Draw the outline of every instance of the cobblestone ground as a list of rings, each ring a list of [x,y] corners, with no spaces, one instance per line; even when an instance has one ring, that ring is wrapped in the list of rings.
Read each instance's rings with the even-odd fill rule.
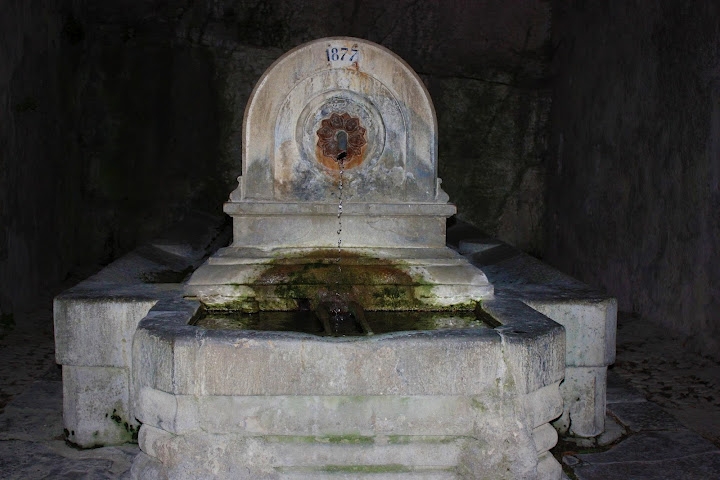
[[[36,379],[55,366],[54,353],[54,344],[51,303],[46,302],[43,307],[31,312],[20,313],[13,316],[13,324],[5,326],[0,332],[0,413],[2,413],[6,405],[12,398],[21,393]]]
[[[56,367],[54,355],[54,338],[52,304],[54,296],[71,287],[98,271],[101,266],[85,268],[76,272],[63,282],[51,288],[39,295],[36,301],[37,308],[24,312],[16,312],[10,317],[4,317],[0,325],[0,414],[11,399],[22,392],[34,381]]]
[[[608,371],[608,381],[606,431],[595,439],[562,438],[552,451],[562,463],[566,477],[572,480],[703,480],[720,478],[720,364],[708,358],[689,352],[683,344],[682,338],[647,322],[621,313],[618,318],[617,353],[616,363]]]
[[[720,447],[720,363],[709,358],[690,352],[684,347],[682,338],[664,329],[626,314],[620,314],[618,318],[617,351],[617,358],[612,370],[649,400],[655,403],[671,414],[687,427],[693,430]]]
[[[0,480],[27,480],[43,479],[64,480],[97,480],[104,479],[123,480],[128,478],[132,460],[139,450],[136,445],[128,445],[80,450],[66,443],[64,439],[62,420],[62,393],[61,368],[55,363],[52,306],[52,297],[90,275],[94,271],[86,271],[51,290],[37,300],[37,308],[28,312],[15,313],[11,322],[6,320],[0,326]]]

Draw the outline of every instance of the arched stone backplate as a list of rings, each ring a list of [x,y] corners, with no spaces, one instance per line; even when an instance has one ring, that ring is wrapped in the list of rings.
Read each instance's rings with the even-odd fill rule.
[[[231,201],[256,200],[333,202],[336,195],[337,172],[333,165],[317,160],[318,132],[321,122],[335,111],[343,111],[359,119],[366,131],[366,145],[361,159],[347,170],[344,200],[350,202],[446,202],[437,185],[437,130],[435,113],[427,91],[415,73],[404,61],[388,50],[371,42],[348,37],[333,37],[310,42],[289,52],[273,64],[259,81],[248,102],[243,127],[243,172],[238,189],[231,196]],[[349,52],[344,61],[341,52]]]

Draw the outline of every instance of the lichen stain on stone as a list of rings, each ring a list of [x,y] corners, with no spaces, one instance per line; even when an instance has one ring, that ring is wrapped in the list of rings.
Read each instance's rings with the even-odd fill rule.
[[[313,306],[329,296],[339,296],[345,300],[352,299],[361,303],[364,308],[371,310],[386,310],[417,309],[422,306],[414,296],[414,287],[420,283],[399,267],[387,261],[355,253],[325,249],[319,249],[296,256],[277,258],[252,284],[253,288],[279,298],[290,299],[309,299]]]
[[[119,426],[124,432],[123,436],[124,436],[126,442],[137,443],[138,439],[139,427],[131,424],[126,420],[122,418],[115,407],[110,415],[106,413],[106,417]]]
[[[436,305],[432,302],[431,287],[419,276],[409,274],[401,263],[344,250],[326,249],[317,249],[311,251],[275,258],[255,279],[244,284],[253,291],[254,299],[261,310],[296,310],[299,303],[308,300],[312,309],[325,300],[339,298],[344,301],[354,300],[368,310],[400,311],[405,310],[472,310],[475,306],[457,305]],[[243,296],[235,300],[221,305],[212,305],[209,309],[217,311],[243,310],[242,305],[247,299]]]

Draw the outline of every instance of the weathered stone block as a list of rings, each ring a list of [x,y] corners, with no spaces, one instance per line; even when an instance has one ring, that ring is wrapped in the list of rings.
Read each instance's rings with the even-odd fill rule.
[[[469,264],[465,258],[448,248],[414,248],[409,245],[404,248],[393,247],[371,248],[343,248],[340,254],[336,249],[282,248],[262,249],[254,247],[229,247],[220,250],[195,272],[185,285],[185,293],[199,299],[210,308],[232,309],[247,299],[253,299],[261,310],[297,310],[297,298],[306,298],[316,303],[322,296],[339,294],[351,297],[368,310],[443,310],[458,308],[472,309],[477,301],[491,297],[493,289],[482,272]]]
[[[506,368],[512,366],[512,387],[524,394],[558,381],[564,372],[564,336],[561,328],[520,302],[493,301],[486,304],[494,307],[506,325],[497,329],[409,332],[348,340],[284,332],[211,331],[187,325],[189,314],[151,313],[140,325],[135,340],[134,372],[138,388],[149,387],[182,395],[478,395],[508,380]],[[541,357],[546,359],[540,366],[536,360]],[[235,365],[243,365],[242,372],[237,371]]]
[[[588,301],[580,298],[562,301],[526,299],[527,304],[564,326],[566,330],[568,348],[566,358],[567,365],[565,379],[560,388],[564,401],[564,415],[555,424],[560,431],[583,437],[592,437],[603,433],[605,423],[606,367],[615,361],[615,347],[617,304],[615,299],[593,300]]]
[[[453,471],[470,439],[419,438],[387,439],[382,443],[370,438],[354,436],[330,437],[315,442],[308,438],[278,437],[274,438],[235,436],[230,435],[220,436],[198,432],[187,436],[175,436],[151,427],[142,426],[139,445],[147,455],[158,459],[163,467],[163,471],[169,478],[178,479],[214,478],[223,479],[251,479],[322,478],[326,476],[342,475],[336,478],[418,478],[457,478]],[[157,465],[140,458],[141,468],[133,468],[134,478],[143,478],[145,467],[155,471]]]
[[[202,426],[203,430],[220,434],[304,436],[323,435],[341,435],[351,432],[361,436],[389,435],[426,436],[471,436],[476,418],[493,407],[495,400],[480,396],[362,396],[195,396],[173,395],[144,387],[141,391],[137,417],[145,425],[151,425],[175,434],[185,434]]]
[[[158,300],[154,298],[111,298],[107,292],[69,293],[58,296],[54,301],[54,315],[57,363],[64,365],[83,366],[103,366],[128,367],[131,363],[131,353],[132,339],[137,325]]]
[[[405,204],[391,210],[388,205],[374,204],[359,205],[348,203],[343,206],[343,245],[347,247],[401,247],[425,246],[440,248],[445,247],[445,218],[455,213],[454,205],[445,204],[435,205],[423,205],[415,211],[409,210]],[[234,245],[261,248],[309,247],[331,248],[337,246],[337,204],[315,204],[293,213],[289,208],[275,213],[276,203],[268,203],[262,208],[256,202],[251,213],[232,204],[226,206],[225,211],[235,217],[233,227]]]
[[[532,430],[532,437],[538,453],[540,454],[549,450],[556,445],[558,438],[557,432],[551,425],[546,423]]]
[[[579,295],[574,298],[544,298],[538,295],[534,298],[525,298],[524,302],[536,310],[565,327],[566,331],[567,345],[566,357],[568,367],[597,366],[606,366],[615,362],[617,303],[614,298],[586,299]]]
[[[63,365],[63,420],[68,440],[82,447],[122,444],[132,440],[139,426],[129,406],[129,372],[126,368],[106,367],[88,367]]]
[[[605,424],[607,367],[567,367],[565,373],[565,378],[560,387],[564,402],[564,408],[563,415],[554,422],[555,427],[562,432],[567,432],[578,437],[595,437],[604,431]]]
[[[538,427],[551,421],[557,418],[562,414],[563,408],[563,401],[559,386],[561,382],[557,382],[529,393],[524,398],[524,402],[529,424],[533,428]]]
[[[520,392],[529,393],[556,382],[562,378],[565,368],[565,340],[564,329],[544,316],[518,300],[497,297],[482,303],[482,309],[492,315],[501,325],[493,330],[501,335],[504,351],[503,358],[512,368],[513,375],[512,380]],[[538,362],[538,358],[543,358],[543,362]]]
[[[212,408],[207,408],[204,403],[207,397],[188,395],[176,395],[143,386],[139,392],[133,405],[136,418],[143,424],[155,427],[176,434],[180,434],[199,429],[207,417],[215,421],[218,416],[222,418],[232,417],[234,412],[222,412]],[[222,398],[233,398],[231,397],[218,397]]]
[[[558,479],[563,478],[562,466],[559,463],[550,452],[545,452],[539,456],[537,470],[537,479]]]

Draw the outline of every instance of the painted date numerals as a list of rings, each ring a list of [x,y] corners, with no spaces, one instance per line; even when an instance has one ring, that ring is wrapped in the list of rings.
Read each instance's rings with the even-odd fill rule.
[[[358,49],[353,47],[329,46],[326,50],[326,57],[327,61],[332,62],[342,62],[353,63],[359,61],[360,57],[360,53]]]

